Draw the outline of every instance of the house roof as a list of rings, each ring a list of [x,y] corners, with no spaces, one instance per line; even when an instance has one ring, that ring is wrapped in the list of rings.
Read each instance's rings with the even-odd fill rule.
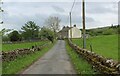
[[[67,27],[64,26],[61,31],[67,31],[72,28],[74,27],[65,26]]]
[[[65,25],[62,29],[62,31],[61,29],[58,33],[62,32],[67,31],[71,28],[67,26],[66,28]]]
[[[62,29],[62,31],[61,29],[58,33],[70,30],[70,29],[74,27],[64,26]],[[73,26],[75,27],[77,26]]]

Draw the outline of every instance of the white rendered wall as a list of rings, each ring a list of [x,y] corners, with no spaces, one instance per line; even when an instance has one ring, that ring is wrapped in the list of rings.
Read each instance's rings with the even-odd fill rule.
[[[81,32],[78,28],[74,27],[72,29],[72,38],[81,38]]]

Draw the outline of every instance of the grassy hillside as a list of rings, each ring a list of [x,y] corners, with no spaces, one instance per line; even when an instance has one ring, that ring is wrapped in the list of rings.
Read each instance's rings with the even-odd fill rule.
[[[102,27],[100,28],[88,29],[87,28],[86,33],[90,35],[90,36],[94,36],[105,35],[111,35],[118,34],[118,28],[119,28],[116,24],[115,26],[111,25],[113,26]]]
[[[96,53],[106,57],[108,58],[112,58],[116,60],[118,60],[118,35],[106,35],[108,36],[103,35],[102,36],[98,36],[89,38],[87,40],[87,49],[91,50],[90,49],[90,43],[92,46],[93,52],[97,52]],[[83,40],[81,39],[73,39],[72,41],[76,44],[80,46],[82,49],[83,44]]]

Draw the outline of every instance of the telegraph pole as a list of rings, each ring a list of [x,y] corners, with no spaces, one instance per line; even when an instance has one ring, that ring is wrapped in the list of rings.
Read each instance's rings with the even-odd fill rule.
[[[71,12],[69,13],[70,15],[70,27],[72,27],[71,18]],[[72,38],[72,29],[70,29],[70,38]]]
[[[86,37],[85,24],[85,2],[86,1],[82,0],[82,8],[83,14],[82,12],[83,18],[83,47],[85,50],[86,46]]]

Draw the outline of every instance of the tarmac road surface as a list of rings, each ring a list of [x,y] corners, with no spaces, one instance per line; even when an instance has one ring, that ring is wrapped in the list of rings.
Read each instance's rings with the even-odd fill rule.
[[[42,57],[27,69],[21,74],[76,74],[75,70],[74,70],[69,58],[69,57],[66,51],[65,45],[65,41],[63,40],[58,40],[57,42],[52,49],[51,49]]]

